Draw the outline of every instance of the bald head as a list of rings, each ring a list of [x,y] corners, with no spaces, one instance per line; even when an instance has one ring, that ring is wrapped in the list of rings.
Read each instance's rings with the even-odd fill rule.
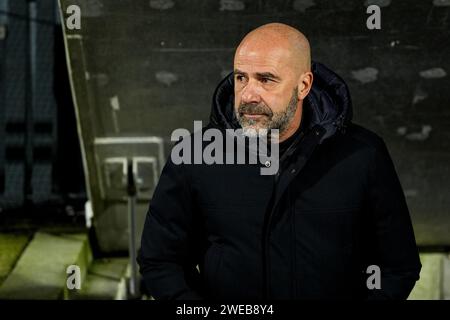
[[[277,51],[278,55],[283,56],[283,58],[288,59],[288,62],[294,70],[301,73],[311,70],[311,57],[309,41],[300,31],[288,25],[280,23],[269,23],[255,29],[245,36],[239,45],[236,51],[235,60],[238,55],[242,55],[260,52],[263,53],[269,53],[269,51]]]
[[[311,69],[310,47],[307,39],[300,31],[287,25],[279,23],[270,23],[257,28],[246,35],[237,48],[234,59],[234,89],[235,111],[237,119],[244,129],[278,129],[280,133],[280,142],[294,133],[300,125],[303,101],[310,91],[313,80]]]

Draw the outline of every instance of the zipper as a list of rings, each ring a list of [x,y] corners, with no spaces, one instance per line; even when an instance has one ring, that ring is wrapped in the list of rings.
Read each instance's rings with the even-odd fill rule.
[[[300,138],[295,141],[284,153],[280,158],[278,171],[274,177],[274,181],[272,194],[265,215],[263,227],[262,247],[263,277],[263,299],[268,301],[269,297],[270,271],[270,261],[269,257],[270,251],[269,241],[270,237],[270,230],[274,214],[278,205],[277,199],[281,199],[282,196],[278,197],[279,190],[277,190],[282,170],[282,161],[284,161],[288,155],[292,155],[294,152],[296,147],[306,136],[302,131],[300,137]],[[305,156],[299,167],[292,169],[291,173],[297,175],[306,163],[308,159],[320,141],[325,132],[325,129],[319,126],[314,126],[308,133],[311,141],[306,141],[306,143],[311,142],[310,146],[306,145]],[[286,189],[290,183],[292,180],[286,185]]]
[[[270,282],[268,270],[270,268],[268,256],[269,256],[269,233],[270,223],[274,208],[274,204],[273,204],[275,197],[278,182],[280,174],[280,170],[279,169],[274,178],[273,185],[272,193],[265,216],[263,227],[262,247],[263,277],[263,300],[269,300],[269,292],[268,285]]]
[[[263,299],[269,299],[268,294],[269,290],[268,287],[268,283],[270,283],[270,275],[267,271],[270,267],[270,262],[268,258],[269,252],[269,236],[271,223],[275,206],[273,202],[275,201],[277,193],[277,188],[279,180],[282,170],[282,165],[288,154],[291,154],[295,149],[299,142],[303,139],[304,135],[304,131],[302,131],[299,136],[299,139],[295,140],[282,155],[279,160],[279,169],[275,175],[273,185],[271,199],[269,200],[268,209],[265,214],[268,218],[264,219],[263,232],[263,242],[262,246],[263,248],[262,252],[263,258]]]

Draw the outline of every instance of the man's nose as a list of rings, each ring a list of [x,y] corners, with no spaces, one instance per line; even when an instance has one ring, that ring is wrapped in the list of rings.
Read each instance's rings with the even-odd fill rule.
[[[242,92],[241,98],[242,102],[243,103],[247,104],[252,103],[259,103],[260,101],[260,94],[259,94],[257,85],[254,82],[250,81],[245,87]]]

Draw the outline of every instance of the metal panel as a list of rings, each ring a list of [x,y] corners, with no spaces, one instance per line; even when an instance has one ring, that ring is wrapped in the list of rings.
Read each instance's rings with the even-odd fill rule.
[[[0,143],[0,156],[2,163],[0,170],[4,170],[4,193],[0,195],[0,208],[5,209],[13,209],[21,207],[24,203],[25,198],[26,178],[25,161],[26,151],[26,111],[27,87],[26,82],[28,50],[27,37],[28,30],[26,20],[21,19],[7,18],[6,11],[21,16],[27,16],[28,10],[26,1],[9,1],[3,3],[1,7],[3,11],[1,22],[5,24],[7,34],[5,39],[0,41],[2,50],[0,86],[1,96],[0,127],[3,137]]]

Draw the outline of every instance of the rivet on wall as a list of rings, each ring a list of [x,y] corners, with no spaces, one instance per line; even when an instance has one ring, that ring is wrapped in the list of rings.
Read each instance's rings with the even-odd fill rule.
[[[409,198],[413,197],[417,197],[418,193],[418,191],[414,189],[408,189],[404,191],[405,197]]]
[[[150,2],[149,4],[152,9],[163,10],[167,10],[175,6],[175,2],[171,0],[150,0]]]
[[[446,76],[447,75],[446,71],[442,68],[438,67],[434,68],[433,68],[419,72],[420,76],[426,79],[431,79],[442,78]]]
[[[362,83],[368,83],[376,81],[379,73],[377,69],[372,67],[365,67],[367,68],[352,71],[351,73],[353,78]]]
[[[364,5],[367,7],[368,6],[372,5],[376,5],[380,7],[386,7],[390,5],[391,4],[391,0],[366,0]]]
[[[450,6],[450,0],[434,0],[433,3],[433,5],[439,7]]]
[[[117,115],[117,112],[121,111],[120,110],[120,106],[119,99],[117,95],[114,95],[114,96],[110,98],[110,105],[112,109],[111,114],[112,112],[112,117],[114,129],[115,133],[119,133],[120,131],[119,123]]]
[[[245,9],[245,4],[243,1],[237,0],[221,0],[220,2],[220,6],[219,10],[222,11],[241,11]]]
[[[306,9],[307,9],[316,5],[317,4],[313,1],[315,0],[295,0],[293,4],[293,9],[300,12],[304,13]]]
[[[178,80],[178,76],[175,74],[171,72],[165,71],[160,71],[155,74],[155,77],[158,82],[163,84],[167,86],[170,86]]]
[[[415,90],[412,102],[413,106],[414,105],[418,103],[423,100],[425,100],[428,96],[428,95],[419,85]]]
[[[399,45],[400,43],[400,41],[398,40],[394,40],[390,42],[390,47],[394,47]]]
[[[414,141],[424,141],[429,138],[432,127],[431,125],[422,125],[421,131],[417,132],[416,132],[407,133],[408,131],[407,127],[403,126],[397,128],[397,134],[401,136],[404,136],[407,140]]]
[[[423,125],[421,131],[419,132],[413,132],[406,135],[406,139],[410,140],[411,141],[423,141],[429,138],[430,133],[432,130],[432,126],[428,125]]]

